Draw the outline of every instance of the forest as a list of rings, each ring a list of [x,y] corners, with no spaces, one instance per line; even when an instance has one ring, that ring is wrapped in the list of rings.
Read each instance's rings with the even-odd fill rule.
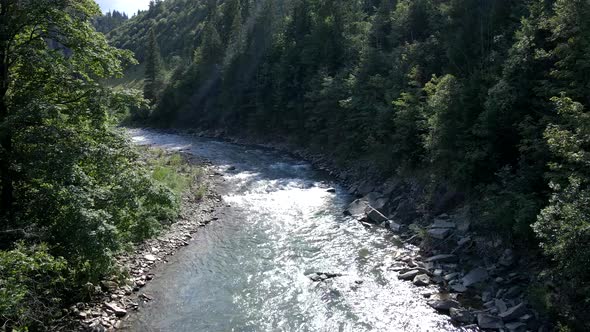
[[[318,153],[358,176],[374,179],[411,178],[425,184],[433,193],[443,187],[458,193],[462,205],[470,205],[475,228],[482,234],[497,234],[544,264],[541,272],[553,286],[544,301],[548,311],[563,330],[583,330],[590,303],[590,92],[590,0],[181,0],[151,1],[150,8],[130,18],[116,11],[103,17],[93,0],[42,0],[31,2],[0,0],[0,221],[0,321],[10,328],[35,327],[54,316],[64,299],[103,276],[111,267],[112,256],[129,244],[151,236],[176,217],[178,200],[170,189],[152,178],[116,127],[127,115],[134,124],[164,128],[197,129],[288,144]],[[104,82],[139,68],[145,71],[144,91],[112,87]]]

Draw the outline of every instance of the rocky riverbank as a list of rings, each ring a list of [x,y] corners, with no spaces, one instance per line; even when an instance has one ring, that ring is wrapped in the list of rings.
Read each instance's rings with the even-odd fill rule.
[[[153,299],[151,295],[142,291],[145,285],[158,276],[152,272],[155,268],[166,264],[169,258],[183,248],[191,245],[193,235],[201,228],[218,219],[215,215],[216,208],[221,204],[221,197],[216,192],[216,186],[221,174],[215,171],[208,161],[197,159],[191,155],[180,152],[187,164],[196,165],[204,171],[198,179],[200,188],[207,188],[206,192],[198,192],[194,190],[187,190],[182,196],[180,216],[178,221],[157,237],[136,245],[133,249],[115,257],[120,272],[96,285],[88,284],[85,290],[92,300],[84,303],[80,302],[64,310],[64,317],[53,329],[57,331],[69,331],[74,330],[99,332],[114,331],[122,327],[122,322],[130,312],[138,310],[140,302],[148,302]]]
[[[540,270],[527,254],[514,251],[513,245],[492,234],[479,234],[472,229],[472,216],[460,193],[444,188],[435,189],[435,198],[425,199],[429,193],[425,185],[414,179],[393,178],[386,181],[374,181],[368,172],[340,168],[324,156],[285,144],[275,144],[248,138],[227,136],[223,131],[211,132],[192,132],[200,136],[222,138],[235,143],[260,145],[290,153],[311,163],[317,168],[327,172],[348,186],[349,193],[358,197],[344,213],[356,218],[359,222],[372,224],[387,228],[399,236],[405,242],[417,245],[420,249],[419,253],[398,258],[403,264],[390,267],[399,272],[399,278],[419,286],[438,285],[440,292],[434,294],[427,292],[423,295],[429,298],[429,305],[442,314],[448,315],[458,324],[475,327],[486,330],[517,331],[551,331],[550,324],[531,299],[532,284],[545,284],[529,271]],[[318,274],[317,279],[321,282],[323,275]]]

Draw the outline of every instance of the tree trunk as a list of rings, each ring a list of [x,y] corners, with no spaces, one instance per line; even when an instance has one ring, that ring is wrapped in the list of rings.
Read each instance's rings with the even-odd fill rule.
[[[10,218],[12,214],[13,194],[13,180],[11,174],[10,164],[12,148],[12,140],[11,129],[8,123],[8,109],[6,99],[9,81],[9,36],[7,23],[8,7],[8,1],[2,0],[0,3],[0,184],[1,188],[0,197],[0,217],[6,217]]]

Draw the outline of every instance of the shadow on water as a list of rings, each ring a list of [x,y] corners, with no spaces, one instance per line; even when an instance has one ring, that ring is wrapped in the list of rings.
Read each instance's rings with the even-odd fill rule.
[[[136,144],[149,144],[172,150],[182,150],[210,161],[223,171],[222,197],[226,206],[218,212],[220,219],[195,234],[193,244],[171,258],[169,263],[157,272],[157,278],[143,290],[155,299],[126,321],[126,331],[458,331],[445,316],[439,315],[427,305],[418,288],[410,283],[399,281],[396,273],[390,269],[400,251],[406,250],[395,236],[381,228],[366,228],[342,214],[351,197],[325,174],[314,170],[309,164],[274,151],[183,135],[161,133],[143,130],[132,130],[131,135]],[[321,283],[312,282],[307,275],[318,271],[343,274]],[[337,188],[337,194],[325,192],[328,186]]]

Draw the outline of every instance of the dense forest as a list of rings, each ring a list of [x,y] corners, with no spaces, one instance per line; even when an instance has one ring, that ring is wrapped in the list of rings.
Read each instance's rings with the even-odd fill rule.
[[[153,125],[164,127],[188,127],[223,130],[227,135],[263,138],[304,147],[336,160],[342,168],[354,170],[365,177],[382,179],[397,177],[418,179],[434,191],[443,186],[461,194],[464,204],[471,204],[475,227],[483,233],[496,233],[525,250],[540,248],[547,258],[547,273],[559,281],[559,292],[569,305],[558,309],[564,320],[576,319],[575,315],[587,312],[590,274],[589,165],[590,121],[587,110],[590,105],[590,2],[586,0],[539,0],[517,1],[491,0],[366,0],[344,1],[294,0],[285,2],[244,0],[205,1],[168,0],[152,3],[150,8],[108,35],[114,45],[132,50],[151,67],[146,81],[160,83],[147,85],[146,94],[154,105],[149,118]],[[157,78],[160,71],[171,71],[167,82]]]
[[[127,21],[129,18],[127,14],[119,12],[115,10],[116,11],[108,12],[104,15],[98,16],[94,18],[93,24],[95,28],[98,32],[107,33],[117,28]]]
[[[89,298],[100,279],[119,273],[113,263],[114,256],[130,244],[154,235],[164,225],[174,220],[178,212],[179,197],[162,182],[158,182],[138,160],[138,155],[127,142],[121,131],[115,127],[121,115],[132,109],[146,107],[147,103],[138,92],[110,89],[99,83],[106,78],[122,76],[122,67],[135,62],[131,53],[109,46],[104,35],[96,31],[92,24],[93,19],[101,15],[98,5],[92,0],[42,0],[28,1],[0,0],[0,327],[1,331],[39,331],[48,329],[51,321],[60,317],[65,306]]]

